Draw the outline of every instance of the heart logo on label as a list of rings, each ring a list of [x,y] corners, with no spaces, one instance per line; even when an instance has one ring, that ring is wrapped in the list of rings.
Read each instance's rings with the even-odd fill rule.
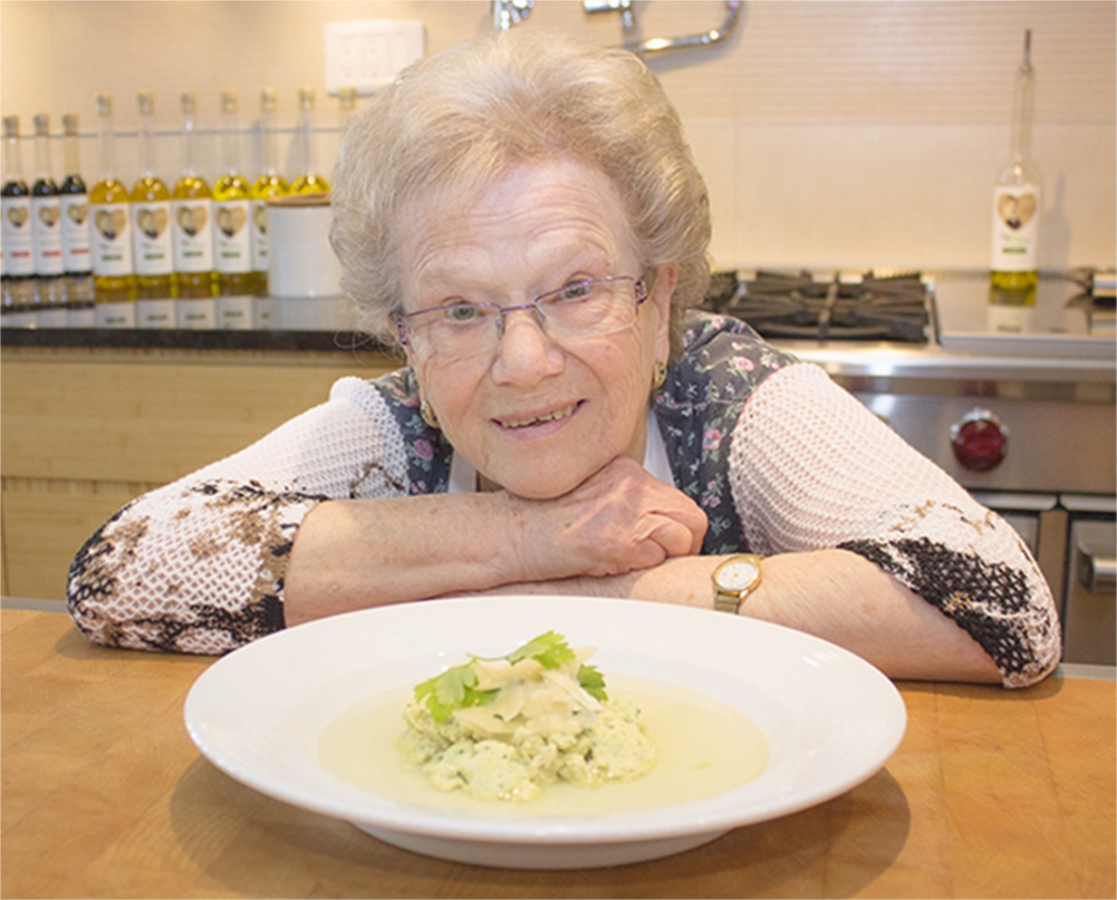
[[[177,211],[176,215],[179,228],[190,237],[195,237],[205,228],[208,218],[205,206],[192,207],[180,206]]]
[[[53,228],[57,223],[60,216],[60,212],[58,207],[50,207],[44,206],[39,208],[39,217],[41,222],[48,228]]]
[[[87,221],[88,213],[88,205],[83,203],[70,205],[67,209],[68,216],[76,225],[83,225]]]
[[[243,229],[247,218],[245,211],[242,207],[230,207],[218,206],[216,213],[216,220],[218,227],[227,237],[232,238]]]
[[[124,209],[114,210],[98,210],[96,215],[95,224],[97,229],[107,241],[112,241],[124,233],[127,218]]]
[[[23,226],[28,220],[29,210],[25,207],[16,207],[12,206],[7,213],[7,217],[12,226],[19,228]]]
[[[158,238],[165,232],[168,222],[168,214],[166,208],[141,208],[137,214],[137,226],[149,239],[154,240]]]
[[[1031,193],[1026,193],[1019,196],[1005,193],[1000,195],[997,206],[997,213],[1002,222],[1008,227],[1014,230],[1018,230],[1026,225],[1035,214],[1037,205],[1035,195]]]

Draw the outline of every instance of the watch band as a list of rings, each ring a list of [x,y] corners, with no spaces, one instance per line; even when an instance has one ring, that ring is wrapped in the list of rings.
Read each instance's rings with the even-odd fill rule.
[[[737,614],[741,606],[760,584],[761,579],[760,556],[753,554],[737,554],[724,561],[715,569],[712,578],[715,591],[714,606],[715,610],[728,613]],[[725,569],[743,563],[747,563],[755,569],[755,575],[747,584],[730,587],[722,584],[719,578]]]

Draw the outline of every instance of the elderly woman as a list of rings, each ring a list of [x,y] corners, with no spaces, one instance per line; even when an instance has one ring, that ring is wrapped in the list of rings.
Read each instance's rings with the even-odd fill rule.
[[[635,56],[520,30],[446,51],[412,67],[371,101],[344,140],[336,173],[332,243],[342,263],[345,289],[361,307],[370,333],[402,344],[408,367],[379,380],[341,379],[326,403],[292,420],[250,448],[133,502],[96,533],[78,555],[71,570],[69,608],[78,626],[94,641],[124,647],[219,653],[282,627],[350,610],[471,592],[568,593],[679,603],[769,620],[827,638],[864,656],[893,677],[1032,683],[1059,661],[1060,639],[1051,593],[1016,533],[813,367],[764,343],[743,323],[691,312],[708,285],[709,202],[676,114],[654,77]]]

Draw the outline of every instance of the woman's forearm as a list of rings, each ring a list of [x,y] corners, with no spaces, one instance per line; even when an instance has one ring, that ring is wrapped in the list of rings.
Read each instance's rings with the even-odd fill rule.
[[[454,590],[482,591],[512,580],[517,569],[510,559],[507,535],[516,515],[503,493],[488,494],[447,494],[380,500],[327,502],[318,506],[304,519],[292,549],[284,586],[284,614],[288,626],[337,613],[440,595]]]
[[[854,651],[893,678],[999,683],[1002,677],[993,661],[973,638],[946,616],[863,557],[843,550],[823,550],[814,552],[776,555],[763,559],[761,584],[742,607],[741,614],[812,634]],[[639,600],[674,603],[712,610],[714,596],[711,574],[723,557],[688,556],[671,558],[657,567],[606,578],[579,578],[558,582],[507,586],[503,591],[544,592],[626,597]]]

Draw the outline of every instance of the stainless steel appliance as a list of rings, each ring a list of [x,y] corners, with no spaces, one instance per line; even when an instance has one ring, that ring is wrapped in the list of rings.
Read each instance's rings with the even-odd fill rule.
[[[775,343],[806,360],[817,363],[914,446],[948,472],[981,501],[1007,518],[1031,547],[1060,604],[1065,662],[1112,665],[1117,663],[1114,580],[1117,551],[1117,355],[1112,328],[1112,299],[1093,286],[1108,283],[1101,277],[1041,277],[1032,332],[999,334],[986,328],[987,275],[983,273],[896,273],[842,274],[743,272],[717,274],[706,306],[742,318]]]

